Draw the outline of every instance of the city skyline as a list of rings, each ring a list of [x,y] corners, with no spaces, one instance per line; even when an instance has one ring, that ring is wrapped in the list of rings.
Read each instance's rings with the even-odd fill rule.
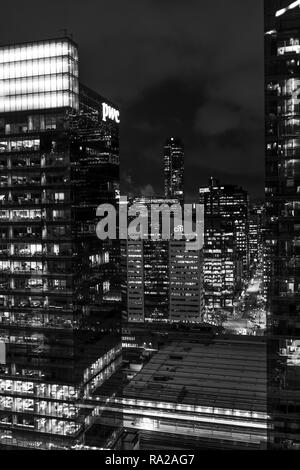
[[[236,185],[224,185],[211,178],[208,188],[200,189],[196,215],[195,249],[185,244],[193,232],[192,224],[187,226],[188,232],[176,237],[181,228],[175,211],[184,209],[190,219],[193,206],[185,203],[184,175],[186,166],[183,141],[169,136],[163,148],[165,195],[162,199],[145,197],[136,202],[151,206],[171,203],[173,215],[168,218],[175,232],[167,239],[131,242],[127,237],[123,244],[109,236],[101,238],[96,228],[104,206],[116,207],[121,204],[119,180],[119,127],[122,116],[116,104],[88,88],[79,79],[79,57],[77,45],[69,36],[56,39],[24,42],[0,47],[0,130],[1,200],[0,305],[0,417],[2,444],[8,447],[73,449],[76,445],[89,447],[94,443],[99,450],[110,440],[113,448],[123,444],[127,432],[122,419],[122,389],[128,382],[119,379],[126,376],[128,353],[133,369],[142,349],[152,342],[135,344],[132,356],[123,345],[123,338],[135,339],[142,323],[147,338],[148,324],[156,324],[159,330],[187,327],[192,335],[207,331],[258,336],[263,336],[262,303],[258,298],[262,290],[261,265],[253,263],[251,280],[249,274],[248,212],[249,204],[248,193]],[[204,243],[203,217],[216,217],[218,227],[213,226]],[[166,212],[158,207],[162,213],[154,222],[153,230],[165,224]],[[151,349],[151,356],[167,346],[168,340]],[[230,291],[229,297],[218,302],[223,289]],[[213,301],[205,295],[211,281]],[[142,430],[149,430],[148,421],[142,418]],[[256,442],[261,447],[265,438],[264,432]],[[229,418],[224,424],[226,434],[231,422]],[[134,328],[130,337],[125,336],[127,328]],[[246,322],[245,332],[240,333],[240,325]],[[247,417],[255,416],[246,408]],[[238,432],[232,442],[240,440]],[[213,247],[214,261],[209,257]],[[222,436],[222,425],[216,435]],[[105,402],[102,410],[98,400]],[[128,210],[128,220],[134,215]],[[219,218],[227,222],[220,225]]]
[[[131,1],[129,9],[123,0],[88,2],[55,0],[48,5],[42,5],[34,0],[24,3],[18,0],[13,5],[3,4],[3,15],[6,19],[1,32],[0,40],[2,44],[10,43],[12,36],[16,42],[59,36],[66,27],[78,44],[83,58],[80,70],[82,82],[110,98],[121,107],[120,137],[122,142],[121,183],[123,193],[130,192],[147,196],[154,193],[163,194],[162,159],[162,147],[168,135],[180,136],[185,144],[186,162],[187,198],[196,200],[199,185],[204,185],[211,175],[227,183],[241,184],[255,197],[262,197],[264,188],[263,123],[263,9],[261,0],[201,2],[191,0],[187,2],[147,0]],[[235,27],[231,26],[235,17]]]
[[[219,0],[215,2],[171,0],[91,1],[54,0],[43,8],[37,0],[16,1],[16,5],[2,8],[6,19],[0,38],[0,450],[109,450],[122,455],[122,451],[192,451],[192,457],[202,450],[300,450],[300,163],[300,0]],[[129,457],[136,467],[140,458]]]

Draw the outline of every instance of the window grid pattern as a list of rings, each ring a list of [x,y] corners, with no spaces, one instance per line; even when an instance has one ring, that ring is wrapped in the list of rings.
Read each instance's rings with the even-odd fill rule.
[[[0,48],[0,112],[6,112],[67,107],[78,109],[78,57],[76,48],[69,40],[56,40],[37,44],[32,44],[17,47]]]

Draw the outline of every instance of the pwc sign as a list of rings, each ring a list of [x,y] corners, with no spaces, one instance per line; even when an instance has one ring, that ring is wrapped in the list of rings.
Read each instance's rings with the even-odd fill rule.
[[[111,120],[117,122],[115,123],[120,123],[120,112],[106,103],[103,102],[102,105],[102,120],[106,122],[107,118]]]

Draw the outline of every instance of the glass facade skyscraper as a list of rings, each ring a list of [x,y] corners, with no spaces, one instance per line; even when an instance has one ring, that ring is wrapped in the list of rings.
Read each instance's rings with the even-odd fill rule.
[[[205,295],[207,311],[211,313],[217,309],[233,310],[234,300],[237,294],[242,288],[249,275],[249,250],[248,227],[248,195],[246,191],[236,186],[228,185],[222,185],[212,177],[209,185],[200,189],[200,203],[204,205],[205,232],[204,243],[204,273]]]
[[[66,107],[78,109],[79,105],[78,94],[78,52],[76,46],[66,39],[50,40],[37,43],[29,43],[21,45],[14,45],[0,48],[0,112],[9,112]]]
[[[86,434],[92,425],[98,408],[83,405],[117,368],[120,362],[120,341],[115,329],[120,324],[118,295],[119,289],[115,274],[119,258],[117,244],[100,242],[96,235],[96,209],[102,202],[115,202],[119,192],[119,165],[118,112],[115,106],[94,92],[78,83],[78,54],[76,44],[68,38],[0,47],[0,302],[0,445],[45,449],[70,447],[86,443]],[[104,115],[104,105],[112,111],[108,116]],[[109,437],[106,431],[104,441],[99,439],[100,448]]]
[[[268,291],[269,329],[268,399],[271,422],[269,441],[272,448],[283,448],[300,449],[300,441],[300,306],[299,302],[300,284],[300,140],[300,2],[265,0],[265,56],[266,76],[265,83],[266,105],[265,149],[266,153],[266,237],[268,261],[268,275],[269,287]]]
[[[178,198],[182,203],[184,195],[184,148],[182,142],[176,138],[172,137],[166,141],[164,148],[164,178],[165,198]]]

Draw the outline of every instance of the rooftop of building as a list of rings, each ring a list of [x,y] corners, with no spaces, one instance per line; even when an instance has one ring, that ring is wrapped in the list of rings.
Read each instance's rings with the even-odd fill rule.
[[[37,45],[46,43],[61,42],[67,42],[71,43],[77,48],[78,48],[78,44],[73,40],[72,35],[66,35],[58,36],[47,38],[35,40],[29,40],[25,41],[17,42],[16,43],[12,42],[8,44],[0,44],[0,49],[6,49],[15,48],[33,45]]]
[[[207,340],[201,339],[174,340],[168,343],[154,355],[151,359],[124,389],[123,397],[143,400],[165,402],[195,406],[219,407],[229,409],[266,412],[266,383],[267,379],[266,362],[266,342],[260,338],[256,340],[232,337]]]

